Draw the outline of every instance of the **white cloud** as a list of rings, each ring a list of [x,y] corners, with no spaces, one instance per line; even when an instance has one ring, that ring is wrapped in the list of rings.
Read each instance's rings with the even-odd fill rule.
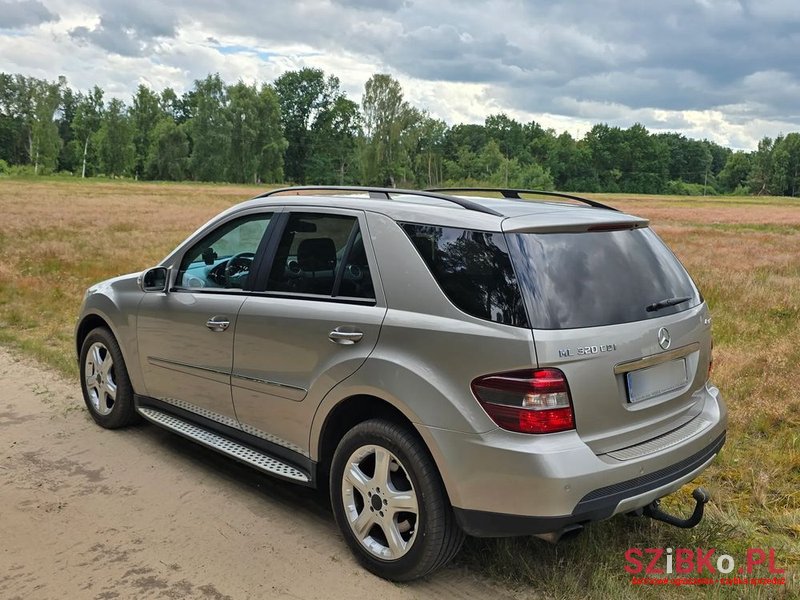
[[[85,89],[97,83],[111,95],[127,99],[140,82],[157,89],[170,85],[180,93],[210,72],[219,72],[226,81],[271,81],[284,71],[312,65],[338,77],[349,96],[358,102],[365,82],[374,72],[389,72],[400,80],[410,102],[449,122],[481,122],[489,114],[502,111],[520,120],[534,119],[544,126],[580,135],[600,121],[627,127],[637,121],[654,130],[668,129],[742,148],[753,148],[761,137],[800,129],[797,99],[800,94],[800,64],[793,49],[800,45],[800,6],[793,0],[676,0],[670,3],[635,3],[611,0],[594,3],[499,0],[440,0],[434,3],[411,0],[309,0],[293,2],[230,0],[223,5],[207,0],[0,0],[0,52],[3,70],[52,79],[63,73],[74,87]]]

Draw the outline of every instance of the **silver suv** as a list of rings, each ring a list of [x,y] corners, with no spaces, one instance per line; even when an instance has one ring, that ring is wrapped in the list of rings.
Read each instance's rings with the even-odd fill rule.
[[[129,425],[141,417],[271,475],[303,485],[329,489],[333,513],[348,545],[367,569],[390,580],[411,580],[445,565],[458,551],[465,536],[537,535],[553,541],[594,521],[625,513],[641,514],[685,527],[699,522],[707,495],[697,488],[695,514],[684,520],[662,512],[657,501],[696,477],[715,457],[725,441],[726,410],[718,391],[709,381],[712,359],[711,318],[702,296],[681,264],[643,220],[587,199],[557,193],[464,189],[413,191],[377,188],[292,188],[270,192],[225,211],[198,230],[154,268],[99,283],[87,291],[75,333],[83,393],[92,418],[106,429]]]

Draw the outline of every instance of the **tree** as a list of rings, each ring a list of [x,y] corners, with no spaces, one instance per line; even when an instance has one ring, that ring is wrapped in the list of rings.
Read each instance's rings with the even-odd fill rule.
[[[590,153],[592,169],[596,183],[591,191],[630,192],[639,193],[659,193],[664,190],[669,172],[669,148],[659,137],[653,136],[639,123],[626,130],[604,124],[594,126],[586,135],[582,143]]]
[[[81,177],[85,178],[90,148],[90,144],[97,134],[102,124],[105,109],[103,98],[103,92],[97,85],[85,95],[81,95],[77,105],[72,125],[73,132],[76,140],[82,147],[81,168]]]
[[[152,131],[151,142],[146,164],[146,175],[150,179],[180,181],[188,178],[189,142],[183,126],[179,126],[172,118],[165,117],[158,122]]]
[[[309,182],[319,184],[330,183],[334,181],[341,185],[355,182],[357,176],[355,172],[357,141],[361,133],[361,122],[358,104],[339,94],[331,104],[319,113],[312,126],[311,148],[307,162],[306,177]]]
[[[227,165],[226,172],[228,181],[242,183],[249,181],[256,182],[258,177],[259,154],[257,146],[259,127],[258,105],[259,99],[255,86],[250,86],[241,81],[234,85],[228,87],[226,92],[228,100],[226,108],[226,113],[229,123],[230,139],[228,147]]]
[[[254,85],[248,85],[241,81],[235,85],[228,87],[226,112],[229,123],[230,141],[227,163],[227,180],[240,183],[247,182],[257,183],[263,180],[273,181],[282,177],[283,153],[287,147],[281,132],[278,101],[274,90],[269,86],[263,86],[260,92]]]
[[[79,164],[80,158],[76,150],[76,146],[74,142],[74,135],[72,126],[81,96],[80,92],[76,94],[71,88],[64,86],[62,93],[61,104],[57,121],[58,135],[61,141],[61,150],[58,159],[58,170],[63,171],[74,172]]]
[[[777,195],[796,196],[800,191],[800,133],[790,133],[776,139],[774,143],[770,179],[772,186],[772,193]]]
[[[132,174],[135,160],[134,132],[124,104],[120,99],[112,99],[103,117],[102,124],[96,136],[101,169],[105,174],[113,177]]]
[[[501,152],[506,159],[517,158],[522,162],[530,162],[530,157],[527,150],[525,140],[525,133],[521,124],[517,121],[502,113],[488,116],[485,121],[485,128],[489,138],[496,141]]]
[[[440,184],[444,178],[443,169],[443,161],[445,134],[447,130],[445,121],[434,119],[423,113],[417,128],[417,146],[415,150],[415,176],[416,182],[428,187]]]
[[[61,141],[58,135],[58,128],[54,118],[61,101],[61,88],[67,84],[63,76],[57,83],[33,78],[27,78],[17,75],[17,84],[22,91],[22,95],[28,104],[23,110],[28,136],[28,159],[34,166],[34,173],[38,174],[42,170],[54,170],[61,145]]]
[[[160,121],[164,113],[161,108],[159,96],[147,87],[140,83],[134,96],[129,114],[134,133],[133,138],[135,150],[134,169],[134,175],[139,178],[144,176],[152,141],[153,132],[156,126]]]
[[[269,183],[280,182],[284,181],[284,155],[287,149],[288,143],[283,135],[280,118],[280,106],[278,97],[274,87],[264,84],[259,92],[258,117],[260,127],[257,138],[257,146],[259,154],[258,173],[258,180]]]
[[[449,128],[445,133],[443,143],[443,150],[445,158],[451,160],[456,160],[461,150],[465,149],[475,154],[479,153],[489,140],[486,129],[483,125],[473,124],[457,124]]]
[[[486,181],[494,180],[494,185],[501,185],[507,188],[508,164],[508,160],[501,150],[500,146],[496,140],[491,139],[483,149],[480,155],[480,167],[481,169],[480,178]]]
[[[718,175],[717,179],[721,187],[722,191],[733,192],[745,185],[749,177],[752,166],[751,155],[741,151],[732,154],[728,159],[724,167]]]
[[[192,142],[192,151],[189,164],[191,173],[195,180],[206,181],[224,181],[226,172],[226,159],[228,155],[230,142],[230,123],[226,111],[227,100],[224,86],[218,73],[195,82],[195,87],[186,105],[192,115],[186,122]]]
[[[362,153],[362,179],[365,183],[385,185],[394,187],[398,176],[403,170],[408,158],[404,145],[404,139],[414,127],[421,117],[420,113],[409,106],[404,100],[401,85],[388,74],[375,74],[366,83],[362,103],[364,130]]]
[[[770,137],[765,137],[759,142],[757,150],[752,154],[752,165],[748,182],[751,191],[758,195],[765,194],[770,194],[772,170],[772,159],[774,147],[774,142]]]
[[[184,122],[180,119],[182,112],[182,107],[181,102],[174,90],[170,87],[166,87],[161,92],[159,96],[159,106],[161,113],[173,119],[178,124]]]
[[[9,164],[23,164],[27,159],[27,137],[26,124],[23,114],[23,108],[28,103],[23,97],[23,90],[18,77],[0,72],[0,160],[4,160]]]
[[[283,74],[275,80],[274,86],[279,99],[281,120],[285,137],[288,142],[285,155],[285,170],[288,180],[305,184],[313,137],[314,124],[319,115],[330,109],[336,98],[340,95],[338,78],[331,76],[326,79],[323,70],[311,68],[304,68],[298,71],[290,71]]]

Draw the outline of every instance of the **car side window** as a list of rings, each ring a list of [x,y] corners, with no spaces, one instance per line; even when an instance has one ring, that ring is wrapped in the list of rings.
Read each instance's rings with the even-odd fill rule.
[[[353,238],[353,242],[345,263],[339,287],[336,296],[369,299],[375,299],[375,294],[361,230],[357,230]]]
[[[499,323],[528,328],[528,323],[520,289],[511,262],[507,245],[503,234],[457,228],[405,223],[403,228],[442,290],[454,305],[464,312],[479,318]]]
[[[257,250],[272,217],[272,212],[246,216],[227,222],[205,236],[187,251],[181,262],[176,284],[179,288],[196,289],[243,289],[250,273]]]
[[[289,218],[276,251],[267,285],[267,291],[358,298],[374,298],[374,291],[363,241],[356,217],[333,214],[292,212]]]

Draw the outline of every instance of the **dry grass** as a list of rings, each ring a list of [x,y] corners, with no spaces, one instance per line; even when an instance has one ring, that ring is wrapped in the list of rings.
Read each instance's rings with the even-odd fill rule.
[[[536,539],[469,540],[459,562],[526,590],[534,590],[548,596],[568,598],[684,596],[685,590],[632,587],[624,570],[623,552],[629,547],[715,547],[741,560],[747,547],[773,547],[793,586],[786,588],[731,589],[735,597],[798,597],[800,554],[800,202],[783,198],[712,198],[596,196],[628,212],[648,217],[694,276],[714,312],[715,380],[728,402],[731,422],[728,442],[721,456],[701,479],[716,497],[704,522],[695,530],[683,531],[651,522],[617,519],[597,524],[574,542],[552,548]],[[253,187],[60,181],[0,181],[0,250],[0,341],[18,347],[70,375],[76,373],[72,337],[76,314],[85,288],[95,281],[155,264],[188,234],[220,210],[257,193]],[[710,597],[729,597],[722,588],[698,590]]]
[[[221,210],[256,193],[253,187],[142,184],[97,182],[86,183],[27,180],[0,180],[0,205],[2,212],[0,239],[3,260],[0,264],[0,341],[14,343],[65,372],[73,371],[72,330],[84,290],[93,282],[154,265],[190,233]]]

